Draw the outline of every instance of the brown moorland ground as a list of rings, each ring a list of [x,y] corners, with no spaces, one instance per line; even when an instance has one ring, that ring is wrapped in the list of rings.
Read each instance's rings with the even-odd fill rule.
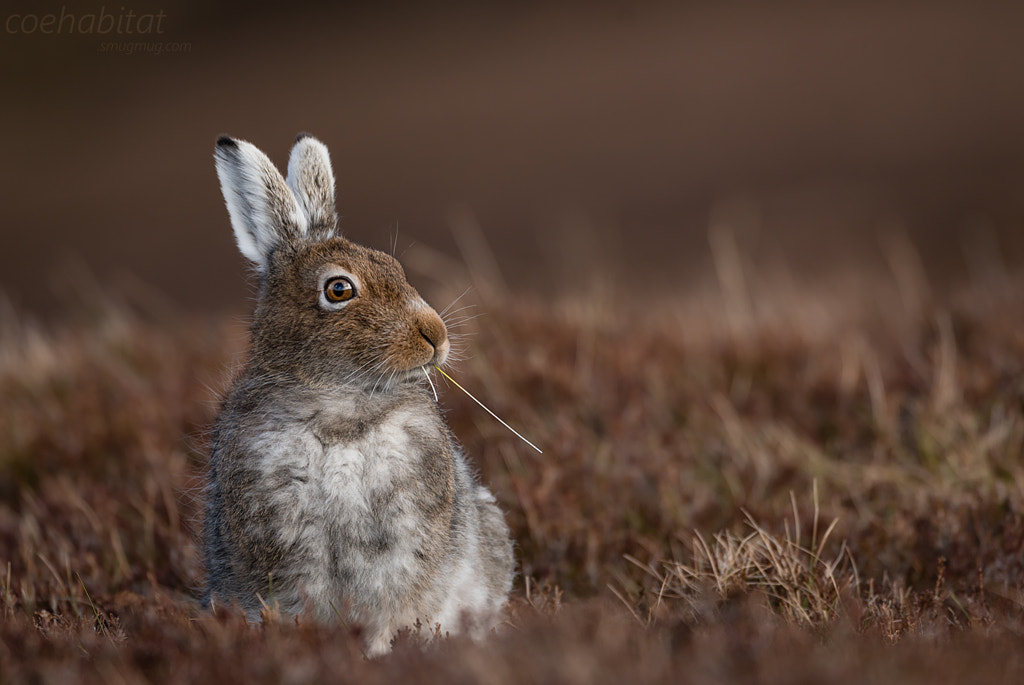
[[[4,313],[0,364],[0,682],[86,682],[588,682],[1019,682],[1024,674],[1024,328],[1020,327],[1024,274],[993,268],[970,284],[939,289],[928,284],[909,244],[895,241],[890,275],[844,277],[810,288],[750,271],[726,235],[719,236],[718,283],[639,308],[620,291],[595,285],[589,295],[544,302],[513,297],[499,287],[478,287],[473,319],[461,328],[466,359],[451,373],[546,450],[536,455],[453,388],[440,387],[451,424],[507,512],[521,565],[506,628],[481,645],[438,635],[428,625],[399,637],[392,655],[372,662],[360,655],[358,626],[326,626],[282,619],[270,609],[262,625],[248,625],[231,610],[202,611],[196,600],[202,581],[196,538],[207,430],[232,368],[244,352],[244,321],[189,318],[92,292],[78,279],[76,317],[43,329],[12,310]]]

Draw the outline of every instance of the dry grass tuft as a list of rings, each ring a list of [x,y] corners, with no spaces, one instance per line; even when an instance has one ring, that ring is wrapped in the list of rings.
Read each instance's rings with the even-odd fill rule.
[[[814,517],[809,547],[802,546],[799,528],[799,515],[794,498],[793,532],[787,524],[784,537],[773,535],[746,513],[746,522],[751,532],[741,536],[728,530],[715,533],[710,544],[699,531],[694,534],[692,544],[693,560],[689,563],[676,560],[663,561],[659,566],[647,566],[627,555],[628,559],[651,576],[659,588],[649,615],[654,618],[670,603],[682,604],[680,611],[698,620],[705,609],[709,590],[723,600],[753,592],[762,595],[771,609],[793,623],[814,629],[824,628],[838,615],[843,598],[858,595],[858,579],[855,566],[844,543],[830,562],[821,557],[838,520],[834,520],[819,537],[818,518]]]

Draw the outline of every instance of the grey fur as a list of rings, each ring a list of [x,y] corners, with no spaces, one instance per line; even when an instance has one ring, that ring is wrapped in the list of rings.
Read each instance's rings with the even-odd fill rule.
[[[293,193],[307,219],[310,234],[314,237],[324,239],[331,237],[335,232],[337,221],[334,203],[335,183],[327,149],[325,145],[308,134],[300,134],[293,147],[289,161],[286,183]]]
[[[465,627],[480,635],[498,623],[513,580],[514,562],[508,529],[492,495],[478,483],[429,392],[421,384],[423,366],[444,361],[449,346],[441,318],[421,301],[391,257],[334,236],[333,180],[325,148],[313,138],[299,138],[286,185],[276,169],[268,173],[262,155],[230,153],[248,143],[219,141],[216,163],[234,226],[252,234],[264,277],[254,319],[250,360],[227,396],[213,433],[204,534],[209,601],[236,602],[255,620],[266,602],[285,612],[331,621],[340,615],[364,625],[370,654],[387,652],[394,631],[419,619],[453,633]],[[360,294],[340,310],[317,306],[324,280],[340,270],[358,280]],[[290,201],[298,207],[309,231],[287,225],[294,215],[276,210]],[[254,177],[266,185],[265,191],[251,187]],[[247,201],[248,197],[278,198],[271,202]],[[305,199],[291,195],[297,187]]]

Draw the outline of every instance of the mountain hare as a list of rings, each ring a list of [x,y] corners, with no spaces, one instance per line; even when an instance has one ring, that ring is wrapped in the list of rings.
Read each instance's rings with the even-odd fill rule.
[[[450,347],[444,322],[407,282],[401,266],[393,257],[346,240],[337,233],[333,175],[326,147],[312,136],[300,135],[291,152],[286,180],[264,154],[250,143],[221,136],[215,150],[216,168],[239,249],[256,266],[260,279],[248,364],[227,395],[213,433],[204,529],[209,601],[237,602],[254,621],[265,603],[286,614],[355,621],[365,629],[368,654],[387,653],[394,632],[419,620],[452,633],[465,629],[478,636],[498,624],[511,586],[514,564],[510,533],[492,494],[478,482],[423,381],[427,366],[445,362]]]

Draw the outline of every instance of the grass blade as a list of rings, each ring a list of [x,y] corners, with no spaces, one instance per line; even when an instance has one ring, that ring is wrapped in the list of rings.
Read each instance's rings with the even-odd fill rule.
[[[434,365],[435,369],[451,382],[504,426],[523,441],[539,453],[543,454],[542,450],[535,445],[510,426],[467,390],[463,387],[442,369],[438,366]]]

